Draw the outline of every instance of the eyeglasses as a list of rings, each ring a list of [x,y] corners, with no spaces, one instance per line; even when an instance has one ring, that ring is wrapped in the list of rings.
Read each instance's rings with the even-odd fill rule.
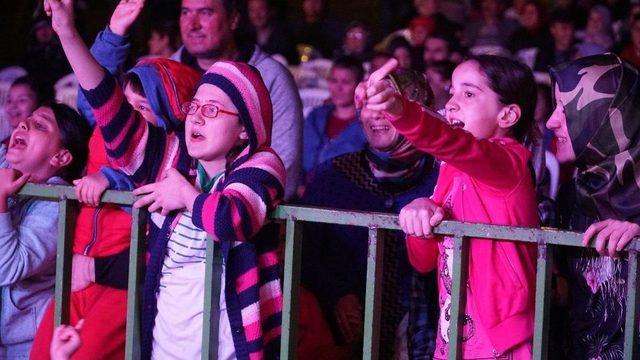
[[[187,115],[192,115],[196,113],[201,108],[201,113],[203,117],[210,118],[216,118],[220,112],[221,113],[238,116],[239,114],[234,112],[228,111],[220,108],[216,105],[212,104],[208,104],[200,105],[194,102],[187,102],[181,105],[181,111]]]

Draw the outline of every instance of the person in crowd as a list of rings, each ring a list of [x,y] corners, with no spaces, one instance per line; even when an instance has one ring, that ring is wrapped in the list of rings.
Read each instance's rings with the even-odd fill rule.
[[[73,354],[74,355],[81,344],[80,332],[81,332],[83,325],[83,320],[80,320],[75,326],[67,325],[59,325],[54,331],[53,338],[50,350],[50,356],[52,360],[69,360]]]
[[[401,36],[397,36],[390,41],[387,47],[387,53],[391,54],[398,62],[400,67],[408,69],[414,69],[413,56],[413,51],[411,46],[409,42]]]
[[[509,7],[505,10],[504,15],[507,18],[515,20],[522,24],[521,19],[525,10],[524,8],[527,2],[527,0],[513,0],[510,7]]]
[[[244,36],[242,30],[247,25],[242,17],[239,9],[241,2],[230,0],[181,0],[180,31],[183,46],[171,58],[203,72],[218,60],[229,60],[245,62],[257,68],[260,72],[269,91],[274,112],[273,121],[273,148],[284,162],[287,170],[285,200],[295,195],[300,172],[303,122],[302,106],[296,85],[290,72]],[[117,37],[112,40],[123,46],[129,46],[128,38]],[[311,3],[323,0],[307,0]],[[326,38],[327,34],[322,32],[322,37]],[[339,29],[338,36],[343,33]]]
[[[518,27],[518,22],[504,17],[504,0],[479,0],[479,19],[472,21],[465,27],[464,34],[464,45],[471,49],[475,47],[487,47],[505,49],[507,48],[508,42],[513,33]]]
[[[342,22],[331,15],[327,8],[327,0],[302,0],[302,16],[293,22],[293,30],[296,37],[296,43],[310,45],[318,51],[323,58],[330,58],[339,47],[344,33],[345,26]]]
[[[84,330],[82,334],[82,344],[74,356],[85,359],[98,352],[109,358],[124,358],[127,302],[126,288],[117,288],[97,276],[105,272],[96,269],[95,262],[100,263],[104,258],[128,251],[131,235],[131,218],[125,210],[113,204],[100,204],[100,198],[105,189],[134,190],[131,180],[109,167],[101,130],[95,129],[90,141],[89,158],[86,176],[74,182],[81,206],[75,224],[73,242],[74,262],[70,318],[72,323],[84,318]],[[200,76],[198,72],[185,65],[164,58],[155,58],[142,61],[124,76],[124,93],[134,110],[149,123],[169,131],[175,131],[184,120],[185,116],[178,104],[188,101]],[[54,304],[51,303],[39,327],[31,353],[31,359],[46,359],[50,349],[54,327]],[[115,33],[126,33],[142,9],[144,1],[121,1],[113,12],[109,26]],[[98,36],[98,42],[103,38]]]
[[[591,245],[596,248],[562,248],[557,255],[558,268],[569,284],[569,326],[561,334],[569,339],[566,356],[578,359],[605,358],[623,358],[623,352],[628,260],[619,254],[632,239],[640,234],[640,200],[634,163],[640,131],[637,120],[637,113],[640,106],[640,76],[638,69],[620,60],[615,54],[586,57],[557,66],[550,71],[555,93],[555,108],[546,125],[553,132],[557,144],[556,157],[560,163],[573,163],[577,169],[574,179],[560,192],[561,196],[558,200],[562,228],[584,233],[583,245]]]
[[[305,119],[303,146],[303,169],[306,177],[311,176],[314,167],[336,156],[346,153],[357,151],[363,148],[365,140],[357,115],[354,100],[354,92],[357,85],[364,78],[364,70],[360,61],[353,57],[346,56],[335,60],[328,79],[330,96],[330,102],[313,109]]]
[[[23,121],[37,108],[43,103],[49,101],[53,100],[53,89],[49,87],[29,76],[24,76],[14,80],[9,89],[5,106],[6,120],[11,130],[15,129],[21,121]],[[0,140],[5,148],[8,144],[9,136]]]
[[[449,37],[441,33],[436,33],[428,36],[425,41],[423,50],[422,59],[427,70],[432,65],[439,62],[447,61],[451,61],[456,57],[454,53],[453,43]]]
[[[449,61],[439,61],[432,64],[426,68],[425,75],[434,93],[434,98],[432,108],[438,111],[444,110],[450,96],[451,81],[451,77],[455,68],[455,64]]]
[[[580,57],[580,52],[576,45],[575,34],[574,18],[571,13],[563,12],[556,12],[551,15],[550,22],[550,32],[552,37],[552,41],[551,45],[540,49],[537,54],[534,65],[535,71],[547,71],[549,67]]]
[[[611,12],[605,5],[596,5],[591,8],[585,29],[576,33],[576,38],[581,42],[580,46],[586,48],[581,51],[584,55],[589,55],[603,53],[611,49],[614,44],[614,39],[612,25]]]
[[[429,23],[433,24],[433,28],[430,32],[436,32],[448,34],[454,38],[460,39],[461,35],[461,27],[447,18],[447,17],[440,12],[440,0],[413,0],[413,4],[415,8],[417,17],[425,19],[429,21]]]
[[[0,257],[0,359],[27,359],[36,333],[36,327],[43,315],[53,293],[55,283],[56,253],[58,238],[58,203],[34,198],[17,198],[13,196],[28,181],[39,184],[67,184],[81,175],[86,163],[87,145],[90,130],[86,123],[75,110],[63,104],[45,103],[19,124],[12,133],[6,157],[11,168],[0,170]]]
[[[640,14],[633,18],[631,24],[630,37],[630,41],[628,45],[626,45],[620,54],[621,58],[630,63],[640,67]]]
[[[147,42],[148,52],[148,57],[155,57],[168,58],[179,48],[180,44],[177,26],[174,21],[168,20],[161,21],[151,23],[150,35]]]
[[[251,26],[251,30],[255,39],[256,44],[260,46],[261,50],[271,55],[279,55],[284,57],[289,64],[295,65],[299,64],[300,60],[296,48],[295,40],[285,24],[276,16],[276,11],[272,2],[274,0],[247,0],[247,6],[248,18]]]
[[[187,115],[184,127],[172,133],[157,130],[134,111],[126,101],[114,78],[97,63],[79,37],[73,25],[73,1],[47,0],[44,6],[52,12],[52,21],[82,89],[92,108],[104,137],[110,163],[129,175],[139,187],[133,194],[142,196],[133,206],[148,207],[151,213],[149,257],[145,277],[141,336],[142,358],[196,358],[200,356],[203,312],[205,266],[213,266],[214,276],[220,287],[219,311],[212,311],[212,321],[219,324],[217,358],[272,358],[278,352],[282,303],[277,248],[277,229],[266,223],[267,216],[282,199],[284,192],[285,170],[283,163],[269,146],[272,112],[269,94],[258,70],[246,64],[221,60],[213,64],[202,77],[192,100],[181,107]],[[213,264],[204,262],[206,246],[216,246]],[[195,186],[190,181],[191,159],[197,160]],[[123,129],[130,129],[127,136],[121,136]],[[176,337],[175,329],[182,329]]]
[[[300,204],[307,206],[327,207],[353,210],[397,213],[404,206],[417,197],[431,195],[437,176],[437,168],[432,157],[416,149],[401,135],[379,111],[374,111],[364,108],[361,114],[362,127],[366,138],[366,146],[363,150],[343,154],[318,165],[313,180],[308,185]],[[367,264],[367,229],[323,224],[309,224],[305,228],[303,251],[302,282],[318,299],[339,343],[358,344],[362,339],[362,329],[364,322],[365,283]],[[381,346],[380,358],[390,358],[394,352],[393,339],[401,319],[408,312],[411,269],[407,261],[402,233],[397,231],[385,235],[383,297],[386,305],[382,315]],[[402,89],[424,106],[432,104],[433,96],[423,76],[416,72],[396,70],[393,75]]]
[[[588,15],[587,8],[585,8],[583,3],[576,0],[556,0],[553,5],[552,12],[562,12],[568,14],[571,18],[571,23],[575,25],[573,26],[578,29],[582,29],[586,26]]]
[[[533,177],[528,164],[531,154],[522,144],[530,135],[534,126],[536,88],[532,73],[524,64],[500,56],[482,55],[473,57],[457,66],[452,77],[451,98],[446,106],[446,119],[442,119],[435,112],[424,111],[416,104],[401,96],[384,81],[377,80],[392,66],[380,68],[378,76],[358,88],[357,95],[366,108],[383,111],[393,126],[417,148],[443,161],[434,195],[430,198],[418,198],[402,209],[399,216],[400,227],[408,234],[406,245],[410,262],[417,271],[422,272],[438,269],[440,316],[434,359],[447,359],[450,336],[450,321],[452,260],[454,243],[452,237],[434,238],[431,230],[445,218],[459,221],[531,227],[539,225]],[[469,240],[469,275],[465,315],[462,354],[464,359],[506,357],[517,359],[532,358],[532,349],[536,256],[536,246],[532,244],[494,241],[473,238]]]
[[[343,39],[342,46],[334,55],[334,58],[338,58],[344,56],[351,56],[356,58],[363,63],[370,60],[372,56],[372,52],[371,35],[367,27],[361,22],[356,21],[349,24],[346,29]]]
[[[53,88],[56,81],[71,72],[71,70],[58,41],[52,29],[50,21],[45,16],[40,16],[34,19],[26,54],[21,62],[22,66],[26,69],[29,75],[45,86]]]
[[[552,39],[546,23],[545,8],[539,1],[528,0],[524,2],[520,17],[520,22],[521,26],[513,33],[508,42],[508,49],[513,55],[517,54],[520,50],[534,48],[538,49],[550,47]]]

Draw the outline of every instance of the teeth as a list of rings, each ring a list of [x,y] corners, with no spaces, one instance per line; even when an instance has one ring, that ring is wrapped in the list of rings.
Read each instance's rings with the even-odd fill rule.
[[[373,131],[387,131],[391,128],[388,126],[370,126],[370,129]]]

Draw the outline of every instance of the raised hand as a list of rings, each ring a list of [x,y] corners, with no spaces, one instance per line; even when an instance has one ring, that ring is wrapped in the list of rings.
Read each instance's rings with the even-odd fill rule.
[[[378,111],[382,111],[393,116],[401,116],[403,111],[401,97],[386,77],[397,67],[398,63],[396,59],[390,59],[380,68],[371,74],[368,80],[360,83],[356,89],[355,94],[355,100],[356,106],[360,109],[364,107],[371,110]]]
[[[60,38],[63,38],[78,35],[75,26],[75,22],[74,5],[73,0],[44,0],[44,9],[47,15],[51,17],[53,30],[57,33]]]
[[[131,26],[139,16],[144,6],[144,0],[121,0],[116,7],[111,17],[109,25],[110,30],[114,33],[121,36],[127,35]]]

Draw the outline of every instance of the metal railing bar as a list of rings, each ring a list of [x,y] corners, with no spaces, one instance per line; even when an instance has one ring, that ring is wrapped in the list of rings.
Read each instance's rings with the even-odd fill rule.
[[[283,292],[282,332],[281,339],[281,348],[280,359],[296,359],[298,338],[297,333],[299,314],[300,278],[302,254],[302,236],[303,224],[299,222],[294,218],[287,218],[286,223],[285,258],[284,267]]]
[[[55,300],[54,313],[54,326],[56,327],[62,324],[69,324],[71,289],[72,253],[73,239],[75,224],[75,204],[65,199],[58,201],[58,239],[56,253],[56,264],[55,287],[54,296]]]
[[[384,252],[383,236],[382,231],[374,227],[369,228],[366,284],[364,320],[363,349],[363,359],[370,360],[377,360],[379,357],[380,335],[380,328],[382,293],[382,279]]]
[[[36,184],[27,183],[19,192],[18,195],[23,196],[37,197],[42,199],[55,200],[65,199],[72,200],[77,200],[74,187],[70,186],[60,185]],[[118,205],[131,205],[136,200],[136,196],[127,191],[122,191],[106,190],[100,200],[103,203],[110,203]]]
[[[637,285],[638,277],[638,251],[630,251],[628,257],[628,276],[627,280],[626,313],[624,333],[624,359],[629,360],[634,359],[638,359],[638,312],[639,302]]]
[[[457,236],[453,238],[453,257],[451,278],[452,280],[450,322],[448,356],[449,360],[462,359],[462,348],[466,302],[468,272],[469,250],[469,240],[465,237]]]
[[[142,284],[145,259],[146,212],[146,210],[132,208],[131,237],[129,259],[128,290],[127,295],[127,310],[126,333],[125,358],[129,360],[136,360],[141,358],[141,351],[140,347],[141,339],[141,322]]]
[[[552,246],[541,244],[538,248],[536,283],[535,298],[535,314],[533,346],[533,359],[538,360],[544,360],[548,358],[549,314],[550,316],[550,294],[552,267]]]

